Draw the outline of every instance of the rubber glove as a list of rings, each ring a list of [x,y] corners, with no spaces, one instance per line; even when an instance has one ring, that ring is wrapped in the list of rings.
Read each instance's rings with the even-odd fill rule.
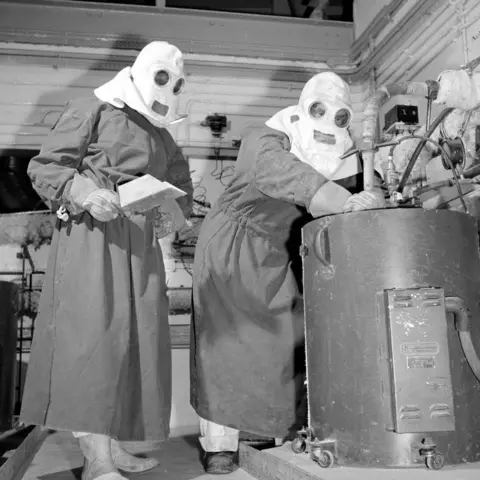
[[[350,196],[345,202],[343,206],[343,212],[351,212],[372,209],[385,207],[385,199],[383,194],[379,192],[371,191],[363,191],[361,192]]]
[[[104,222],[110,221],[118,217],[122,212],[121,210],[119,197],[117,193],[106,189],[96,189],[87,196],[81,206],[90,213],[96,220]]]

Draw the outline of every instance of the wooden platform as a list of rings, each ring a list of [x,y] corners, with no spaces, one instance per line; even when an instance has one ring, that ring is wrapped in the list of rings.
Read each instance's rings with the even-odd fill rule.
[[[49,430],[39,427],[34,427],[28,434],[21,444],[9,455],[8,455],[0,469],[0,480],[21,480],[31,464],[35,456],[43,444],[45,440],[50,434]]]
[[[261,451],[244,444],[240,445],[240,464],[243,470],[249,473],[258,480],[372,480],[376,478],[383,480],[432,480],[436,479],[443,480],[478,480],[480,476],[480,463],[452,467],[446,466],[441,470],[437,471],[429,470],[423,467],[411,469],[390,469],[338,467],[323,469],[304,454],[295,454],[291,449],[289,442],[280,447],[266,449]]]

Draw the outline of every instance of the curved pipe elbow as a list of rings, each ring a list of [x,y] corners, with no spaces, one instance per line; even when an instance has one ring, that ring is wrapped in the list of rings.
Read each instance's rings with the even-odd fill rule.
[[[426,97],[433,99],[437,98],[439,87],[439,83],[432,80],[428,80],[424,82],[401,82],[382,86],[368,99],[364,111],[363,127],[362,138],[365,143],[372,142],[372,144],[375,137],[378,114],[381,107],[389,98],[399,95],[406,95]]]
[[[455,327],[458,332],[466,332],[470,331],[470,324],[472,315],[466,304],[465,300],[459,297],[445,297],[445,305],[447,312],[452,313],[455,319]]]
[[[445,300],[446,311],[453,314],[455,318],[455,327],[458,332],[461,345],[468,363],[473,373],[480,382],[480,361],[471,337],[470,328],[471,313],[464,300],[458,297],[446,297]]]

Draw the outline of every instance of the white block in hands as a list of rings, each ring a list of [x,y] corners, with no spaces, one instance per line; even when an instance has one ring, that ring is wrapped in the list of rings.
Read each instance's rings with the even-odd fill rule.
[[[172,185],[168,182],[163,182],[148,174],[121,185],[118,188],[118,194],[120,198],[120,205],[124,214],[141,214],[160,206],[166,204],[166,209],[169,210],[168,204],[176,203],[176,199],[186,195],[186,192]],[[176,211],[176,208],[171,206],[170,209],[174,208]]]

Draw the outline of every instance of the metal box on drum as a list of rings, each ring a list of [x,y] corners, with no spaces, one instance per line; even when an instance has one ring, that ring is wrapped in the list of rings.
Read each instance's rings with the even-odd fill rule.
[[[480,274],[479,241],[475,220],[461,212],[399,208],[348,213],[324,217],[313,221],[304,227],[302,251],[304,270],[305,324],[309,413],[308,434],[296,438],[297,449],[309,436],[314,448],[322,448],[340,465],[399,467],[427,466],[441,469],[445,459],[450,465],[480,460],[480,385],[465,355],[457,328],[477,344],[480,331]],[[329,466],[328,457],[324,457],[322,466]]]

